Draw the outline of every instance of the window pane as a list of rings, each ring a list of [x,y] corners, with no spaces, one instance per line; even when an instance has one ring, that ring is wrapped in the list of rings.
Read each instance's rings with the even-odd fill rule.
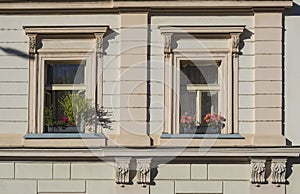
[[[73,127],[76,126],[76,122],[71,122],[66,118],[68,118],[66,114],[64,112],[63,108],[60,103],[67,95],[72,94],[76,94],[80,92],[78,91],[62,90],[52,90],[48,91],[45,91],[45,104],[44,117],[44,121],[45,125],[44,132],[64,133],[75,132],[84,132],[84,130],[82,129],[77,129]],[[79,93],[83,96],[84,96],[84,91],[83,91]],[[72,108],[70,111],[74,112],[73,111]]]
[[[218,70],[219,66],[216,62],[198,61],[183,61],[180,66],[180,119],[180,129],[181,133],[206,133],[201,129],[209,127],[207,123],[203,120],[207,114],[219,114],[219,104],[218,104],[220,92],[218,82]],[[218,123],[217,129],[216,134],[221,130]],[[210,85],[210,87],[206,87]]]
[[[206,114],[216,112],[214,113],[218,113],[218,92],[202,92],[201,95],[201,117],[202,121],[203,119],[206,115]]]
[[[47,84],[84,84],[84,65],[78,64],[56,64],[52,63],[54,64],[48,64],[46,67],[46,68],[47,76],[46,74],[47,80]]]
[[[214,63],[202,62],[196,62],[198,61],[193,62],[187,61],[185,61],[181,63],[181,83],[188,84],[218,84],[218,64]]]

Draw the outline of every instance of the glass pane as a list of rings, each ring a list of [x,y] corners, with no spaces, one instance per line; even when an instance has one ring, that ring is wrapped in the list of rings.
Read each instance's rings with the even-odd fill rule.
[[[214,63],[202,62],[197,62],[184,61],[181,65],[181,83],[184,84],[218,84],[218,64]]]
[[[206,115],[213,112],[218,113],[218,92],[201,92],[201,117],[202,121],[201,122],[203,126],[203,120]]]
[[[198,61],[194,62],[188,61],[181,62],[180,71],[180,117],[180,133],[207,133],[202,131],[204,127],[206,132],[210,127],[215,128],[215,132],[212,130],[208,131],[210,133],[219,133],[222,128],[223,123],[218,123],[216,124],[205,122],[209,120],[204,118],[208,115],[206,114],[213,115],[212,119],[219,118],[219,105],[218,103],[219,99],[218,78],[218,70],[219,66],[217,63],[211,62],[211,63],[203,61],[204,62]],[[209,91],[207,86],[212,84],[218,87],[214,87],[214,90]],[[194,87],[187,87],[192,86]]]
[[[51,91],[45,91],[45,97],[44,118],[44,132],[61,133],[80,132],[84,132],[84,129],[75,128],[77,124],[78,126],[78,122],[73,121],[70,119],[68,119],[68,114],[67,116],[60,102],[67,96],[71,94],[77,95],[76,94],[82,95],[83,99],[84,97],[84,91],[78,92],[80,91],[60,90],[53,90]],[[73,111],[72,105],[69,111],[72,115],[74,110]],[[70,102],[68,103],[72,103],[74,102]]]
[[[84,65],[78,64],[58,64],[52,63],[54,64],[47,64],[46,69],[46,75],[47,79],[46,83],[49,84],[84,84]]]

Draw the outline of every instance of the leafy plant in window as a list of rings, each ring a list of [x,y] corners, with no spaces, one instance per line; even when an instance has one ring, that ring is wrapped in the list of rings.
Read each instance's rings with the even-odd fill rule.
[[[110,123],[112,123],[110,118],[111,114],[107,111],[102,108],[102,107],[95,109],[95,107],[89,100],[85,98],[85,96],[79,93],[70,93],[63,97],[58,101],[61,108],[64,114],[60,120],[55,120],[53,114],[53,106],[45,107],[44,112],[44,117],[45,125],[48,129],[48,132],[56,132],[54,131],[63,132],[59,129],[65,130],[68,129],[72,129],[73,132],[84,132],[84,129],[87,127],[89,131],[93,131],[91,127],[97,124],[101,125],[104,129],[105,128],[111,129]]]
[[[182,114],[180,121],[180,124],[182,128],[184,133],[195,133],[196,129],[196,115],[193,116],[188,114],[188,112],[185,112],[183,116]]]
[[[181,116],[181,118],[180,122],[182,127],[187,128],[191,128],[195,126],[195,115],[194,117],[188,114],[188,112],[185,112],[184,115]]]
[[[92,125],[95,118],[95,109],[92,103],[88,100],[82,94],[78,93],[71,93],[66,96],[60,99],[59,102],[60,105],[66,117],[65,119],[63,116],[62,120],[69,124],[76,126],[79,126]]]
[[[48,127],[53,127],[55,123],[54,121],[53,112],[53,107],[52,105],[49,107],[45,107],[44,110],[44,118],[45,126]]]
[[[212,114],[208,113],[204,118],[204,121],[207,125],[208,126],[219,131],[217,132],[220,133],[220,131],[223,127],[224,129],[226,119],[225,118],[225,117],[220,114],[218,114],[214,112]]]

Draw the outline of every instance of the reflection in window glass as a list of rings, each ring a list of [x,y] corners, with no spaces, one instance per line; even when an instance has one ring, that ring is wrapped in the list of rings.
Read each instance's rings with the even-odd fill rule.
[[[71,94],[78,94],[84,97],[86,88],[84,84],[85,84],[85,65],[80,62],[51,62],[51,61],[46,64],[45,69],[46,78],[45,83],[44,112],[44,132],[55,133],[85,132],[84,130],[75,126],[77,124],[69,121],[76,115],[72,115],[72,107],[67,110],[71,114],[66,115],[65,111],[61,104],[64,99]],[[72,100],[68,103],[72,104]]]
[[[48,64],[47,67],[47,84],[83,84],[84,82],[84,66],[79,64]]]
[[[219,95],[220,89],[219,85],[218,76],[219,64],[215,62],[199,61],[182,61],[180,65],[180,99],[181,131],[183,131],[183,128],[194,128],[199,129],[199,127],[204,127],[208,124],[204,121],[204,117],[208,114],[214,113],[218,113],[219,110],[218,105]],[[184,118],[189,118],[193,120],[187,120]],[[186,120],[187,124],[182,123]]]

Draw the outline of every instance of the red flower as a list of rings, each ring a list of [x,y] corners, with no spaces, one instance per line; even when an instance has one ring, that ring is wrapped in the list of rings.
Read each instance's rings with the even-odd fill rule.
[[[63,122],[66,123],[68,122],[68,118],[63,116],[62,119]]]

